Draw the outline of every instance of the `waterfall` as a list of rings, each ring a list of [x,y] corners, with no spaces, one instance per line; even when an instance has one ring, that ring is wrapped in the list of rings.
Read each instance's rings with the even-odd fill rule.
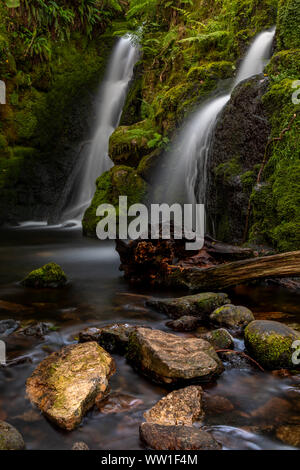
[[[84,160],[80,159],[78,165],[75,169],[75,176],[72,181],[71,196],[63,213],[62,219],[67,221],[71,219],[81,221],[84,212],[89,205],[93,197],[95,190],[95,179],[114,165],[108,155],[109,138],[119,124],[127,94],[129,84],[133,76],[134,67],[139,58],[139,49],[133,42],[132,38],[128,35],[119,39],[112,53],[105,79],[101,86],[97,106],[97,122],[96,127],[87,156]]]
[[[168,181],[167,189],[164,192],[163,198],[165,202],[172,203],[176,202],[197,204],[201,203],[204,204],[205,200],[207,180],[207,164],[214,132],[218,117],[223,109],[230,99],[232,93],[236,86],[242,81],[262,72],[270,57],[275,33],[275,27],[271,30],[259,34],[250,46],[248,51],[240,67],[229,93],[217,96],[207,101],[193,116],[180,133],[176,139],[169,153],[165,159],[165,166],[158,178],[156,182],[162,186],[164,185],[163,181]]]

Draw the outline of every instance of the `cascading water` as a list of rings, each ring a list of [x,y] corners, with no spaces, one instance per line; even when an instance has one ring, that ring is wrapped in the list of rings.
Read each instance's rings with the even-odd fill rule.
[[[108,152],[109,138],[119,124],[128,89],[128,86],[133,76],[134,67],[139,58],[139,49],[134,43],[131,36],[127,35],[119,39],[112,54],[106,77],[101,87],[98,105],[97,103],[98,115],[96,129],[87,158],[79,162],[78,166],[75,170],[76,177],[73,179],[71,193],[73,193],[73,197],[68,203],[67,207],[63,212],[62,220],[67,220],[71,219],[81,221],[83,213],[89,205],[95,192],[95,179],[113,166],[113,162],[109,159]]]
[[[275,28],[271,30],[263,32],[257,36],[253,43],[250,47],[241,65],[233,85],[229,93],[225,95],[218,96],[206,102],[187,124],[174,143],[170,152],[166,157],[165,162],[165,170],[162,171],[157,182],[163,186],[163,181],[169,180],[167,189],[160,202],[176,203],[175,202],[198,204],[205,204],[205,199],[207,179],[207,165],[210,148],[218,116],[230,99],[231,94],[237,85],[242,81],[262,72],[270,56],[273,41],[275,33]],[[168,171],[168,177],[165,176]]]

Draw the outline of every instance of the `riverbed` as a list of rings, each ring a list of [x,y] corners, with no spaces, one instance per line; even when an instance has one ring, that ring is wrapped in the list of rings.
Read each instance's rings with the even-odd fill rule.
[[[0,369],[0,420],[7,420],[23,434],[27,449],[71,449],[75,442],[83,441],[92,449],[128,450],[144,448],[139,438],[139,425],[143,420],[143,413],[169,391],[152,383],[135,372],[122,356],[114,355],[117,371],[110,381],[111,393],[120,393],[131,396],[133,401],[138,400],[138,406],[114,413],[102,413],[97,409],[92,409],[84,419],[80,427],[71,433],[64,432],[50,423],[30,403],[26,397],[25,384],[37,364],[50,353],[77,341],[79,331],[89,326],[100,326],[118,322],[145,325],[171,332],[165,325],[166,317],[145,306],[145,296],[165,297],[183,295],[177,292],[154,291],[150,288],[134,288],[125,282],[119,269],[119,258],[114,248],[114,244],[83,238],[80,229],[69,228],[29,227],[20,229],[8,229],[0,231],[0,299],[35,308],[34,318],[29,312],[11,315],[0,313],[0,321],[11,317],[25,325],[32,321],[53,323],[54,327],[43,339],[31,337],[19,338],[14,335],[7,338],[8,361],[23,357],[25,362],[17,365]],[[235,408],[229,413],[212,413],[206,416],[204,424],[222,444],[224,449],[284,449],[291,448],[276,437],[277,428],[287,422],[300,425],[300,383],[297,377],[279,377],[271,373],[262,373],[254,364],[238,359],[225,361],[226,369],[216,383],[203,385],[204,390],[210,395],[217,395],[229,399]],[[300,329],[299,295],[292,291],[270,285],[240,286],[228,292],[233,303],[251,308],[256,318],[266,318],[284,322]],[[70,280],[66,288],[55,290],[47,289],[41,290],[25,289],[18,283],[28,272],[51,261],[60,264]],[[275,412],[276,402],[275,398],[287,403],[281,415]],[[236,338],[236,348],[242,351],[244,346],[242,339]],[[273,412],[263,409],[273,399]]]

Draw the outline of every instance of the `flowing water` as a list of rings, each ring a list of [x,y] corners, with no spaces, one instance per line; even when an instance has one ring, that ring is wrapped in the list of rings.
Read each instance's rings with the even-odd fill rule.
[[[209,156],[211,144],[218,117],[230,99],[232,92],[238,84],[254,75],[261,73],[270,57],[275,32],[275,28],[270,31],[263,32],[256,37],[253,43],[250,47],[240,67],[236,78],[229,93],[219,95],[208,100],[193,116],[176,139],[169,154],[165,160],[165,170],[158,178],[157,185],[162,184],[168,173],[168,181],[172,180],[168,187],[167,193],[164,197],[168,203],[182,202],[194,204],[198,203],[205,204],[205,200],[207,185],[207,164]],[[171,168],[174,168],[173,173]]]
[[[119,39],[112,54],[108,68],[107,74],[101,87],[97,105],[97,112],[98,116],[95,132],[91,142],[91,146],[86,158],[79,161],[78,166],[76,166],[72,178],[74,181],[70,193],[72,196],[62,216],[62,220],[74,220],[81,221],[84,212],[89,205],[94,195],[96,178],[113,166],[113,164],[108,155],[109,138],[119,124],[123,109],[129,84],[133,76],[134,67],[139,58],[139,49],[134,43],[132,37],[128,35]],[[81,148],[84,150],[84,143]]]
[[[34,305],[35,313],[0,313],[0,320],[13,317],[25,324],[41,321],[53,323],[57,327],[42,339],[12,335],[6,338],[9,360],[25,356],[33,361],[0,369],[0,420],[5,419],[20,430],[24,437],[28,449],[70,449],[75,442],[84,441],[93,449],[142,449],[139,437],[139,425],[143,420],[143,413],[167,393],[167,389],[153,384],[134,371],[121,356],[114,355],[118,371],[111,379],[111,391],[130,395],[132,400],[140,400],[139,406],[120,413],[104,414],[93,408],[87,415],[78,429],[71,433],[64,432],[48,422],[29,402],[25,394],[25,382],[39,362],[51,352],[75,341],[79,331],[89,326],[98,326],[118,322],[145,325],[171,332],[165,325],[166,317],[145,306],[143,295],[166,296],[179,296],[179,292],[153,292],[149,289],[135,289],[127,285],[118,269],[119,259],[112,244],[82,238],[80,230],[34,229],[29,228],[21,230],[0,231],[0,299],[28,306]],[[300,424],[300,385],[296,378],[278,378],[269,373],[262,373],[253,365],[236,359],[237,363],[227,362],[225,371],[216,383],[203,385],[209,396],[220,395],[232,401],[234,409],[226,413],[215,412],[207,414],[204,424],[227,449],[282,449],[288,447],[276,438],[276,429],[284,423]],[[300,327],[299,313],[299,294],[275,287],[246,286],[228,292],[233,302],[250,307],[258,318],[271,318]],[[71,284],[63,290],[39,290],[25,289],[17,283],[27,272],[49,261],[57,262],[65,269]],[[273,408],[270,412],[270,399],[284,400],[279,404],[286,403],[281,416],[274,400]],[[236,349],[244,349],[243,339],[236,339]],[[265,411],[255,418],[255,410],[266,407]]]

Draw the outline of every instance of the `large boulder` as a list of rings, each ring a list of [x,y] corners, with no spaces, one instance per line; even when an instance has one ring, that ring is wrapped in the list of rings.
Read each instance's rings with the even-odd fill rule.
[[[140,437],[145,444],[152,449],[159,450],[220,450],[222,447],[210,434],[200,429],[194,427],[184,426],[165,426],[146,422],[141,424],[140,429]]]
[[[127,356],[128,361],[132,364],[134,368],[152,379],[156,382],[166,384],[176,383],[210,381],[219,375],[223,370],[223,365],[213,347],[207,342],[201,339],[195,338],[184,338],[158,330],[153,330],[142,328],[138,328],[135,332],[130,335]]]
[[[237,306],[229,304],[216,309],[211,313],[210,317],[210,321],[214,324],[220,326],[224,326],[234,330],[244,329],[247,325],[255,319],[252,313],[248,308],[241,306]]]
[[[263,320],[257,320],[250,323],[245,330],[245,344],[249,354],[259,362],[265,369],[295,369],[297,365],[293,363],[292,357],[295,351],[292,347],[294,341],[300,340],[300,333],[281,323],[275,321]]]
[[[198,294],[186,296],[180,298],[160,299],[154,299],[146,301],[146,304],[162,312],[175,319],[185,316],[195,316],[203,319],[218,307],[230,302],[227,295],[223,293],[202,293]]]
[[[114,361],[110,355],[95,342],[72,345],[65,347],[59,352],[55,352],[42,361],[27,381],[27,394],[32,403],[39,407],[46,416],[58,426],[69,431],[79,425],[85,413],[94,405],[96,401],[104,397],[108,387],[108,379],[115,371]]]
[[[52,262],[47,264],[40,268],[35,270],[30,273],[22,280],[21,284],[26,287],[35,288],[53,288],[64,287],[67,281],[66,275],[62,269],[58,264]]]
[[[19,432],[11,425],[10,424],[3,421],[0,421],[0,450],[24,450],[25,446],[25,444],[23,438]]]
[[[195,421],[199,421],[203,416],[202,398],[203,392],[202,387],[198,386],[190,386],[185,388],[174,391],[170,393],[154,405],[151,409],[144,413],[144,417],[147,422],[168,426],[183,425],[188,426],[192,426]]]

